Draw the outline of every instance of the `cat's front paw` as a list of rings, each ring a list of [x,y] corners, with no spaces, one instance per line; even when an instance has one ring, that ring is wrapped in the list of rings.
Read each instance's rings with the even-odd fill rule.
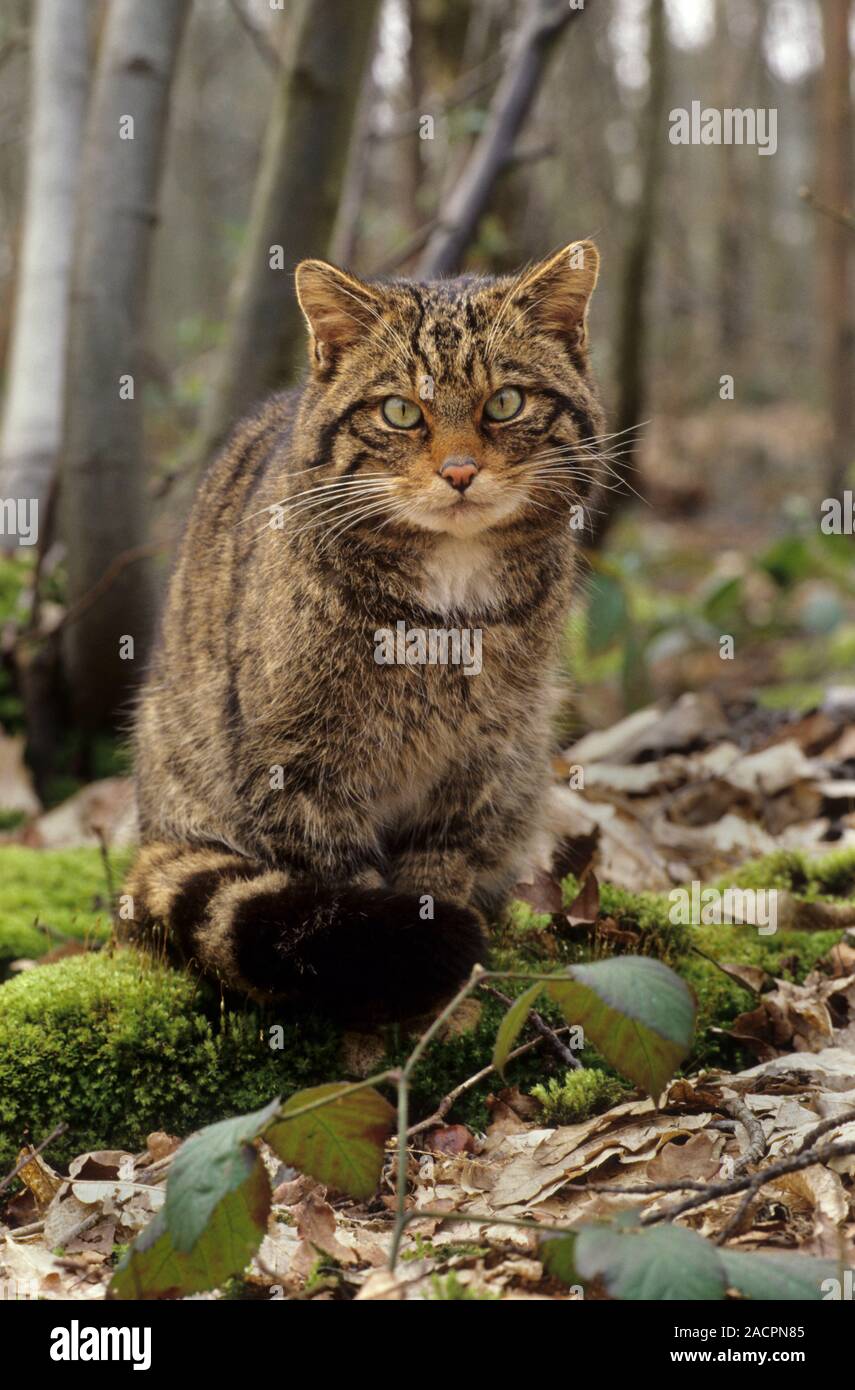
[[[430,851],[410,851],[395,859],[389,874],[389,885],[397,892],[413,893],[423,897],[466,905],[471,902],[475,881],[475,876],[463,854],[455,851]]]

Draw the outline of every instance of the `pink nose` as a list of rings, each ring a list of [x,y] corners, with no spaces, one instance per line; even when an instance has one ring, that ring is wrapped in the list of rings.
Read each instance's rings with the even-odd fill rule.
[[[451,456],[444,461],[439,471],[440,475],[453,487],[462,493],[466,490],[479,470],[474,460],[467,456]]]

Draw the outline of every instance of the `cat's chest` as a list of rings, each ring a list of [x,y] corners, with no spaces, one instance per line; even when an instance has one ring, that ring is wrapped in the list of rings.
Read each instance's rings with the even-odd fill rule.
[[[495,556],[486,543],[476,538],[443,537],[424,559],[418,592],[419,600],[428,611],[442,615],[465,615],[467,611],[478,612],[497,608],[502,600]]]

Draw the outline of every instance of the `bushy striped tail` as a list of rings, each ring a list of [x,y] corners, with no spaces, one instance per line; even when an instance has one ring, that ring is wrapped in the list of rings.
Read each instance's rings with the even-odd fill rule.
[[[436,900],[431,921],[421,917],[423,899],[416,894],[352,886],[328,887],[309,885],[283,870],[273,870],[229,851],[168,844],[154,844],[143,847],[124,890],[132,897],[132,939],[153,950],[162,948],[260,1002],[288,1001],[326,1013],[353,1027],[414,1018],[448,999],[487,952],[480,915],[459,903]]]

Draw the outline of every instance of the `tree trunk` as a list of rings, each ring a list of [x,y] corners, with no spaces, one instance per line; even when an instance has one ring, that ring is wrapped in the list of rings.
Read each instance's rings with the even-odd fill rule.
[[[855,372],[850,274],[852,231],[833,215],[849,208],[851,195],[852,135],[849,89],[850,58],[849,43],[849,0],[823,0],[822,11],[825,60],[820,79],[819,98],[817,194],[824,210],[819,213],[818,231],[822,372],[831,432],[828,451],[827,486],[831,494],[839,494],[846,485],[849,467],[853,459],[852,427],[853,423],[852,387]]]
[[[21,251],[0,449],[0,495],[36,501],[43,526],[62,435],[63,392],[74,211],[89,77],[88,0],[38,0],[32,34],[32,71],[30,105],[30,142]],[[17,544],[16,536],[0,536],[0,546],[11,548]]]
[[[219,445],[231,426],[256,400],[295,377],[306,361],[302,319],[294,292],[292,269],[304,257],[325,255],[332,236],[357,102],[374,27],[378,0],[304,0],[292,51],[284,65],[266,134],[243,254],[232,291],[224,353],[203,421],[201,456],[206,460]],[[271,247],[284,249],[284,266],[271,266]]]
[[[616,362],[618,400],[613,429],[618,432],[617,446],[628,451],[622,456],[625,462],[614,464],[614,471],[623,478],[635,455],[635,434],[625,433],[641,423],[646,404],[648,347],[647,296],[667,138],[666,121],[668,58],[664,0],[649,0],[648,25],[649,84],[641,138],[642,153],[641,192],[634,214],[622,272]],[[592,519],[594,544],[601,544],[624,494],[616,493],[611,507]]]
[[[418,275],[424,278],[443,275],[459,268],[466,249],[474,237],[480,219],[487,207],[495,182],[512,154],[514,144],[537,94],[550,55],[557,39],[571,20],[584,13],[561,0],[532,0],[525,10],[506,69],[491,101],[486,123],[459,177],[440,211],[437,228],[431,236],[418,265]]]
[[[67,549],[69,609],[63,636],[63,663],[75,714],[82,726],[92,728],[111,722],[126,700],[142,664],[151,635],[153,607],[144,557],[147,522],[142,427],[142,358],[145,297],[173,74],[189,6],[186,0],[112,0],[102,38],[84,149],[73,276],[60,504],[61,530]]]

